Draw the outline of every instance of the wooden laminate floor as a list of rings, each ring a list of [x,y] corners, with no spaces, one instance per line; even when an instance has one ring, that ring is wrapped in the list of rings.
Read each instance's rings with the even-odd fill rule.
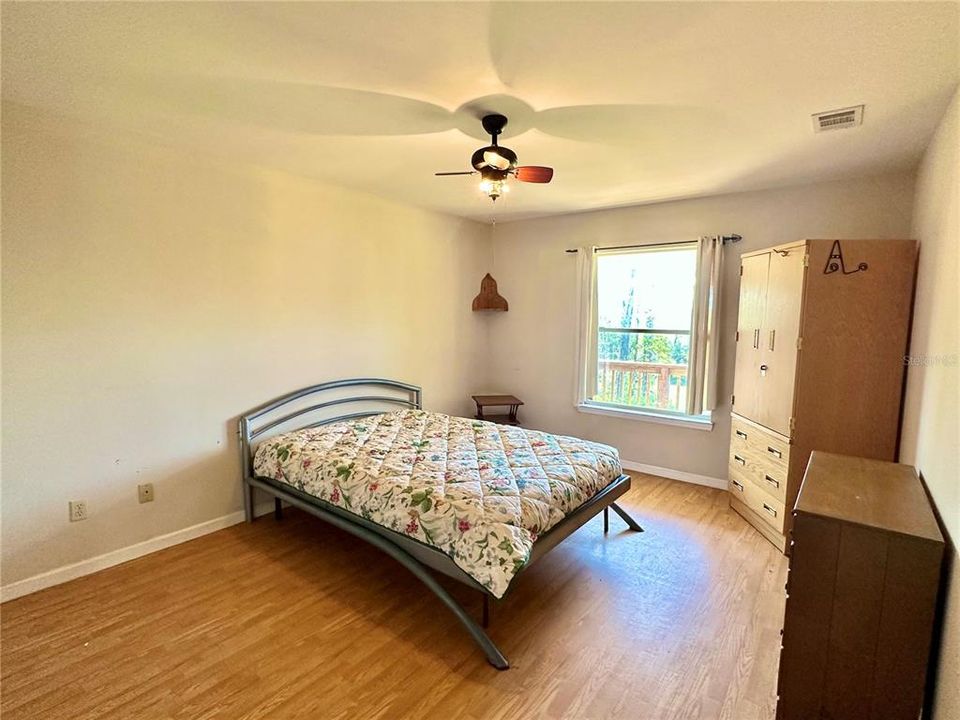
[[[513,665],[506,673],[493,670],[453,616],[402,567],[344,533],[302,513],[289,512],[280,524],[267,516],[2,605],[2,720],[29,718],[230,718],[434,718],[469,719],[584,718],[769,720],[773,718],[786,559],[729,508],[724,492],[634,473],[634,487],[621,502],[647,530],[631,534],[611,512],[611,534],[603,536],[601,518],[594,519],[526,572],[507,600],[494,606],[490,634]],[[452,581],[446,584],[468,609],[481,611],[478,595]]]

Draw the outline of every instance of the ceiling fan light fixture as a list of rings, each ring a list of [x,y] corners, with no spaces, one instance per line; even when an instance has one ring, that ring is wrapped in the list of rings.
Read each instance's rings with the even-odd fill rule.
[[[506,170],[511,168],[515,163],[515,159],[513,160],[500,151],[499,147],[498,149],[488,150],[483,153],[483,161],[489,166],[501,170]]]
[[[491,145],[476,150],[472,155],[470,161],[473,171],[436,173],[438,175],[465,175],[479,173],[483,179],[479,185],[480,190],[494,201],[503,194],[509,191],[508,178],[512,175],[518,181],[528,183],[549,183],[553,176],[553,168],[541,166],[527,166],[519,167],[517,154],[513,150],[498,145],[497,139],[508,119],[501,115],[487,115],[482,119],[483,127],[491,136]]]
[[[509,148],[493,145],[476,150],[471,158],[471,164],[475,169],[480,170],[487,168],[491,168],[502,171],[513,169],[517,166],[517,154]]]
[[[479,187],[481,191],[494,201],[503,194],[509,192],[509,186],[505,179],[493,179],[487,178],[482,180]]]

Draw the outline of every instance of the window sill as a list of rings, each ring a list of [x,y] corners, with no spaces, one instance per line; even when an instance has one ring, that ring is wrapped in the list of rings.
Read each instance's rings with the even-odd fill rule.
[[[709,419],[690,416],[680,416],[668,415],[651,412],[584,403],[580,403],[576,408],[579,412],[617,417],[624,419],[644,421],[681,427],[703,431],[712,431],[714,423]]]

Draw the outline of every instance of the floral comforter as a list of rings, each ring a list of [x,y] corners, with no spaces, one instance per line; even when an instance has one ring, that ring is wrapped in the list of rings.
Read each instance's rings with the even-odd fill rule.
[[[404,410],[277,435],[259,445],[254,458],[254,474],[280,481],[380,525],[415,538],[448,554],[457,565],[500,598],[515,575],[526,564],[535,539],[622,474],[618,453],[612,447],[583,440],[419,410]]]

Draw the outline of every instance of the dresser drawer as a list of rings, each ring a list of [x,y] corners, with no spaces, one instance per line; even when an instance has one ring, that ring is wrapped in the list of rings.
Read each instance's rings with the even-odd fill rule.
[[[783,534],[784,526],[785,504],[774,498],[764,490],[751,478],[738,466],[731,466],[728,484],[728,490],[730,494],[746,506],[771,528],[779,534]]]
[[[747,504],[746,493],[747,486],[750,485],[750,481],[736,476],[731,471],[731,473],[728,479],[728,493],[745,505]]]
[[[745,490],[745,504],[778,533],[782,534],[784,530],[785,517],[785,504],[772,497],[754,483],[747,483]]]
[[[786,473],[763,465],[755,460],[750,454],[732,450],[730,456],[728,466],[729,476],[738,478],[758,486],[776,500],[780,502],[785,502],[786,492]]]
[[[790,446],[781,437],[733,417],[732,421],[729,466],[732,473],[738,471],[777,501],[785,503],[789,461]]]

